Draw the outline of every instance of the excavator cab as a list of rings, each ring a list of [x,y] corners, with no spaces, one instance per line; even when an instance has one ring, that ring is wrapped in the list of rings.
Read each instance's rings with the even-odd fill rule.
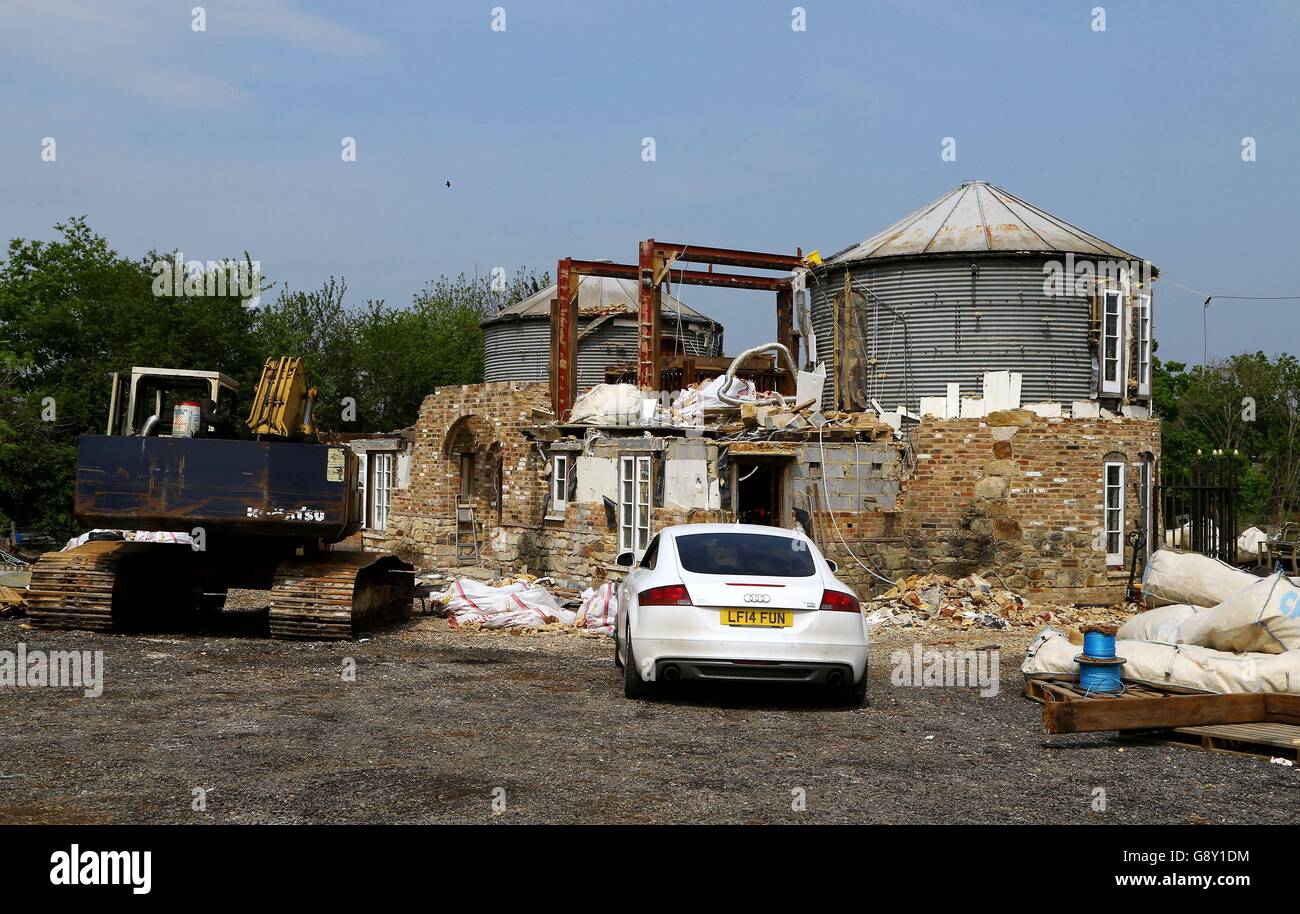
[[[238,414],[239,384],[221,372],[145,367],[134,367],[128,376],[115,372],[112,377],[110,403],[106,433],[110,436],[154,435],[162,437],[171,437],[175,406],[181,403],[211,401],[216,407],[211,411],[216,420],[200,429],[203,434],[215,433],[218,427],[233,428]]]
[[[136,367],[128,377],[114,375],[107,435],[85,435],[79,441],[73,515],[84,527],[134,531],[130,539],[95,541],[42,557],[32,568],[28,614],[38,627],[139,631],[170,615],[222,604],[231,589],[269,591],[267,622],[270,635],[283,638],[352,638],[362,627],[411,613],[414,568],[396,556],[333,548],[360,529],[359,460],[344,444],[319,444],[311,414],[316,390],[308,385],[300,357],[267,359],[246,421],[237,415],[238,384],[220,372]],[[191,538],[189,546],[169,541],[178,532]],[[158,540],[140,537],[141,532],[163,533]]]

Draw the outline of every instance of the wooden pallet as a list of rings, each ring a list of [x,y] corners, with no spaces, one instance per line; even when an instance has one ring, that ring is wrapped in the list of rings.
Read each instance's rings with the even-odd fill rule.
[[[1164,731],[1121,735],[1121,739],[1148,744],[1176,746],[1230,754],[1268,758],[1281,757],[1300,763],[1300,726],[1278,723],[1255,723],[1211,726],[1187,727]]]
[[[1152,745],[1166,745],[1263,758],[1281,757],[1300,763],[1300,726],[1277,722],[1253,722],[1179,727],[1170,729],[1122,732],[1117,735],[1122,741]],[[1025,695],[1038,702],[1067,701],[1104,701],[1118,698],[1143,699],[1159,699],[1177,695],[1208,694],[1187,689],[1160,689],[1138,684],[1127,684],[1124,692],[1113,695],[1085,694],[1076,682],[1070,680],[1026,679]]]
[[[1040,703],[1046,700],[1100,700],[1120,698],[1157,698],[1169,695],[1198,694],[1206,694],[1195,690],[1180,688],[1158,689],[1141,684],[1125,683],[1125,691],[1113,694],[1085,693],[1072,678],[1055,679],[1035,678],[1027,678],[1024,695],[1030,699]]]

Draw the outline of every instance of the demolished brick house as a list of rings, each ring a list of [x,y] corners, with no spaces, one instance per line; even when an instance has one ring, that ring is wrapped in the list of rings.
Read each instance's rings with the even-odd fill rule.
[[[622,574],[614,559],[623,550],[642,551],[660,527],[683,522],[744,521],[803,527],[863,597],[912,572],[998,574],[1010,589],[1049,602],[1091,602],[1122,598],[1134,550],[1149,550],[1152,495],[1160,448],[1159,421],[1149,414],[1153,310],[1150,265],[992,185],[966,184],[860,243],[822,261],[813,255],[779,288],[777,338],[798,354],[801,370],[818,365],[827,373],[818,408],[795,413],[754,407],[715,409],[686,419],[665,407],[669,396],[636,415],[577,425],[555,376],[443,388],[425,398],[415,430],[408,485],[392,490],[386,529],[367,537],[367,547],[392,549],[428,568],[471,564],[550,575],[576,587]],[[666,379],[663,390],[694,387],[689,382],[723,372],[728,361],[675,355],[659,336],[657,322],[641,319],[637,377]],[[751,357],[736,371],[762,389],[794,388],[794,380],[775,358]],[[675,271],[672,247],[664,263],[648,260],[642,244],[642,286],[705,274]],[[553,305],[549,341],[561,357],[582,347],[563,346],[563,317]],[[626,379],[616,365],[605,366],[609,380]]]

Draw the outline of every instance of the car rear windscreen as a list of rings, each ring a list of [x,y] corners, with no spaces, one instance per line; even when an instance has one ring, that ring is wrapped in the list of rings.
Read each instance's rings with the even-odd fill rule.
[[[675,540],[681,564],[684,569],[693,573],[721,575],[729,574],[786,577],[809,577],[816,573],[815,563],[805,541],[789,537],[737,532],[716,532],[676,536]]]

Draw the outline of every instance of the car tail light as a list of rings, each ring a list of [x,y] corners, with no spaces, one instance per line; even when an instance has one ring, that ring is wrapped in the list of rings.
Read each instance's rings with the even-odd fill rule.
[[[693,605],[686,587],[680,583],[652,588],[638,594],[638,602],[640,606],[670,606],[674,605],[687,606]]]
[[[854,595],[836,590],[824,590],[820,610],[825,611],[860,612],[860,605],[858,600]]]

